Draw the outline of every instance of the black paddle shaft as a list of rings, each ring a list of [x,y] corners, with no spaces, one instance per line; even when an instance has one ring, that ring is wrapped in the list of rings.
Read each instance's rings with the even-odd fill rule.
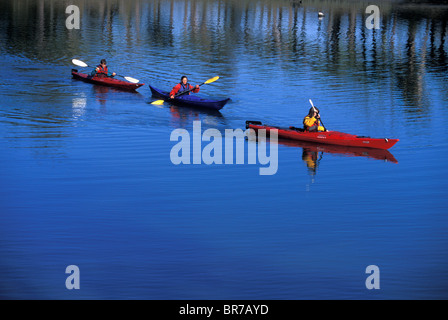
[[[318,120],[323,127],[324,127],[325,131],[327,131],[327,130],[321,118],[319,116]]]

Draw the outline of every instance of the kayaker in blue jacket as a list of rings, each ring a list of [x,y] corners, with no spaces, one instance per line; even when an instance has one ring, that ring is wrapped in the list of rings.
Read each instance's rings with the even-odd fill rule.
[[[117,74],[113,72],[113,73],[108,71],[107,63],[105,59],[103,59],[99,62],[101,63],[91,72],[91,76],[104,77],[113,77]]]

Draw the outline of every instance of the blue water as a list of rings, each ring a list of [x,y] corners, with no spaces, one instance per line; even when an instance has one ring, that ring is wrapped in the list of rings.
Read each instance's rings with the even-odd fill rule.
[[[380,30],[367,30],[364,25],[364,4],[313,2],[294,7],[289,1],[244,2],[200,1],[143,1],[125,4],[115,1],[99,1],[96,5],[81,3],[81,30],[65,29],[65,3],[13,1],[1,4],[0,25],[0,55],[3,63],[0,91],[0,298],[6,299],[447,299],[448,281],[445,270],[448,254],[447,179],[448,147],[447,8],[386,3],[382,8],[382,24]],[[173,129],[185,129],[192,134],[193,120],[201,121],[202,129],[245,129],[246,119],[284,126],[299,126],[309,107],[309,98],[319,107],[325,124],[329,129],[357,134],[401,139],[390,151],[397,163],[319,149],[316,169],[312,171],[302,159],[304,147],[278,143],[278,170],[275,175],[259,175],[260,163],[248,165],[247,148],[252,141],[245,141],[245,164],[172,164],[169,153],[176,143],[169,140]],[[220,80],[201,87],[201,96],[232,99],[219,113],[172,106],[153,106],[148,83],[168,91],[185,73],[194,85],[219,74]],[[134,94],[84,83],[71,78],[72,57],[94,65],[104,56],[112,70],[138,79],[146,84]],[[66,266],[77,265],[81,274],[79,290],[66,290]],[[378,265],[380,272],[380,290],[368,290],[365,285],[368,265]],[[317,19],[318,10],[327,13],[323,19]]]

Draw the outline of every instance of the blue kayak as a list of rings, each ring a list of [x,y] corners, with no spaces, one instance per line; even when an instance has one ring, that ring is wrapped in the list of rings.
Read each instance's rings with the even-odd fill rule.
[[[197,95],[191,94],[192,95],[186,94],[182,95],[172,99],[169,98],[169,92],[158,89],[149,85],[152,93],[152,96],[156,98],[165,100],[169,103],[179,106],[202,108],[218,110],[222,109],[226,103],[230,100],[229,98],[222,100],[214,100],[201,97]]]

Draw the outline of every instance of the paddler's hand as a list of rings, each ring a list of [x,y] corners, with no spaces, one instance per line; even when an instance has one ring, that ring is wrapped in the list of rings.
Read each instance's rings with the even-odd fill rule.
[[[199,85],[197,85],[196,84],[195,89],[199,89]]]
[[[112,73],[113,78],[116,74],[115,71],[114,73]]]
[[[174,95],[172,95],[171,94],[170,99],[174,99]]]

